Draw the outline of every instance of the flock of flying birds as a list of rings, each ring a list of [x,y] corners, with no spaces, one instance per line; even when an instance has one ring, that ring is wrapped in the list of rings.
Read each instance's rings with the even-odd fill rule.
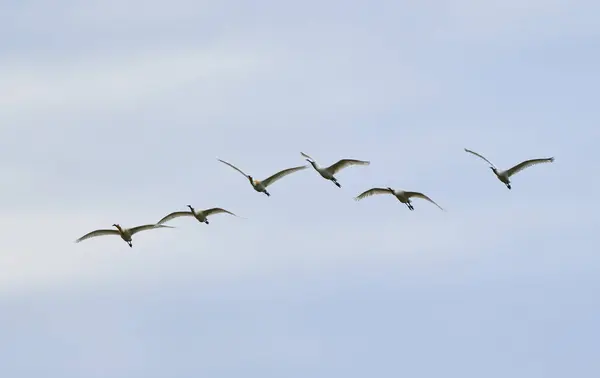
[[[190,210],[173,212],[160,219],[157,223],[128,228],[124,228],[117,224],[113,224],[114,229],[100,229],[87,233],[75,241],[77,243],[96,236],[109,235],[120,236],[132,248],[132,235],[142,231],[160,228],[175,228],[164,224],[172,219],[184,216],[190,216],[203,223],[209,224],[208,217],[215,214],[224,213],[236,216],[233,212],[217,207],[201,210],[194,209],[191,205],[186,205]],[[390,187],[375,187],[365,191],[357,196],[354,200],[359,200],[377,194],[390,194],[394,196],[410,210],[414,210],[411,198],[420,198],[430,202],[444,211],[444,209],[423,193],[411,191],[397,190]],[[507,188],[511,189],[510,177],[530,166],[540,163],[554,162],[554,157],[533,159],[524,161],[506,170],[500,170],[484,156],[466,148],[465,151],[486,161],[495,175]],[[337,187],[342,188],[335,175],[344,168],[355,165],[370,165],[369,161],[350,159],[343,159],[327,167],[320,167],[315,160],[301,151],[301,154],[323,178],[333,182]],[[216,159],[236,170],[247,178],[255,191],[270,196],[267,188],[275,182],[292,173],[306,169],[307,165],[294,167],[282,170],[263,180],[257,180],[233,165],[221,159]]]

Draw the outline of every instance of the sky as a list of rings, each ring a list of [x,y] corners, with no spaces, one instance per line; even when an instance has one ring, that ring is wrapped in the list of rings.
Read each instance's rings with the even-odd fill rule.
[[[597,377],[600,373],[599,349],[600,285],[598,170],[600,59],[599,3],[589,0],[474,1],[470,0],[378,1],[174,1],[58,0],[51,2],[6,0],[0,7],[0,376],[73,378],[254,377],[451,377],[528,378]],[[240,216],[214,215],[207,226],[187,217],[171,221],[173,228],[135,234],[132,249],[118,237],[99,237],[77,244],[73,241],[87,232],[117,223],[127,227],[155,222],[172,211],[185,210],[188,203],[197,208],[222,207]],[[261,180],[284,168],[305,164],[301,150],[326,166],[344,157],[371,161],[369,167],[351,167],[338,173],[339,189],[311,168],[291,175],[269,187],[270,197],[255,192],[243,177],[215,159],[222,158]],[[555,163],[532,167],[513,177],[511,191],[495,178],[484,162],[464,152],[465,147],[480,152],[502,169],[529,158],[555,156]],[[415,198],[413,212],[389,195],[357,201],[352,198],[375,185],[424,192],[448,211]]]

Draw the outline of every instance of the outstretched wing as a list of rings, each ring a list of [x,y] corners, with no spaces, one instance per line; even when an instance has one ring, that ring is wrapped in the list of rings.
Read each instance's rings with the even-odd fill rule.
[[[507,170],[506,172],[509,177],[513,175],[530,166],[542,163],[549,163],[554,161],[554,157],[549,157],[551,158],[545,158],[533,159],[522,162]]]
[[[370,163],[369,161],[365,161],[352,159],[342,159],[327,168],[333,175],[342,169],[345,168],[349,166],[360,165],[369,165]]]
[[[216,159],[219,161],[227,165],[236,170],[246,177],[248,177],[248,175],[238,168],[231,164],[223,160],[219,159]]]
[[[410,198],[413,197],[420,198],[428,201],[435,205],[440,209],[443,211],[446,211],[434,201],[424,194],[419,192],[405,192],[405,195]]]
[[[355,200],[360,200],[364,198],[379,194],[393,194],[389,189],[381,188],[374,188],[367,190],[355,197]]]
[[[175,227],[165,225],[153,224],[147,224],[149,225],[145,225],[134,227],[129,229],[129,230],[132,236],[133,235],[139,232],[152,229],[159,228],[173,228]]]
[[[169,214],[161,219],[158,223],[157,221],[157,225],[160,225],[172,219],[184,216],[192,216],[192,213],[189,211],[178,211]]]
[[[301,151],[301,155],[308,159],[313,160],[311,161],[316,162],[315,159],[308,155],[302,152]]]
[[[120,234],[117,230],[109,229],[99,229],[101,230],[96,230],[88,233],[79,238],[74,243],[78,243],[84,240],[94,237],[106,235],[120,235]]]
[[[297,167],[289,168],[281,171],[271,176],[264,180],[262,180],[262,184],[266,187],[278,180],[290,174],[307,168],[307,166],[299,166]]]
[[[231,212],[221,208],[211,208],[203,211],[204,215],[207,216],[215,214],[224,213],[229,214],[234,216],[238,216],[237,215]]]
[[[494,164],[490,162],[490,161],[480,154],[473,151],[465,148],[464,150],[467,152],[472,154],[482,159],[492,166],[492,167],[496,168]]]

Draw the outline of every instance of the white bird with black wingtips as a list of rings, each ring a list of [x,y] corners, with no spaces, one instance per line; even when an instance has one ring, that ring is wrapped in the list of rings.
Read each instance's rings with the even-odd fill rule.
[[[532,159],[524,161],[516,165],[509,169],[501,171],[497,169],[497,167],[486,158],[480,154],[471,150],[464,148],[465,151],[474,155],[482,159],[490,164],[490,168],[494,173],[499,180],[504,183],[509,190],[511,189],[510,177],[524,169],[533,165],[544,163],[549,163],[554,162],[554,157]]]
[[[391,194],[395,196],[400,202],[406,204],[410,211],[415,210],[410,199],[414,197],[423,199],[430,202],[436,206],[443,211],[446,211],[435,202],[423,193],[399,190],[395,190],[390,187],[385,188],[373,188],[365,191],[356,197],[355,198],[357,201],[370,196],[378,194]]]
[[[267,191],[267,187],[275,182],[280,179],[290,174],[307,168],[307,166],[299,166],[282,170],[263,180],[258,180],[254,179],[251,175],[248,175],[238,168],[231,164],[221,159],[216,159],[219,161],[229,166],[239,172],[247,178],[255,191],[264,193],[265,195],[270,196],[270,193]]]
[[[227,210],[220,208],[211,208],[203,210],[198,210],[194,209],[191,205],[186,205],[191,211],[181,211],[173,212],[167,215],[160,220],[157,224],[159,225],[169,221],[175,218],[186,216],[192,216],[202,223],[209,224],[208,216],[215,214],[224,213],[236,216],[235,214]]]
[[[123,228],[118,224],[112,224],[117,229],[101,229],[90,232],[77,239],[74,243],[78,243],[84,240],[94,237],[108,235],[117,235],[121,237],[132,248],[132,236],[137,233],[142,231],[154,229],[159,228],[174,228],[174,227],[163,225],[150,224],[129,228]]]
[[[335,163],[327,167],[320,167],[314,159],[301,151],[301,155],[305,157],[306,159],[320,175],[324,178],[333,182],[337,187],[341,188],[341,186],[337,180],[334,175],[344,168],[355,165],[368,165],[371,163],[369,161],[365,161],[352,159],[342,159]]]

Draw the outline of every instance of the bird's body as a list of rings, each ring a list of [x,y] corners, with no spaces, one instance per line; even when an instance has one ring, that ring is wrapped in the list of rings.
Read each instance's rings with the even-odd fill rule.
[[[117,235],[121,237],[132,248],[132,236],[137,233],[143,231],[158,228],[174,228],[170,226],[151,224],[129,228],[123,228],[118,224],[112,224],[117,229],[102,229],[93,231],[86,234],[76,240],[75,242],[78,243],[84,240],[94,237],[106,235]]]
[[[267,190],[265,185],[260,181],[255,179],[250,179],[250,182],[253,187],[255,191],[264,193],[268,196],[270,196],[270,194]]]
[[[372,188],[367,190],[355,197],[355,200],[360,200],[367,197],[378,194],[391,194],[395,196],[400,202],[404,204],[412,211],[414,208],[412,204],[411,197],[420,198],[428,201],[435,205],[443,211],[446,211],[435,202],[427,196],[422,193],[418,192],[414,192],[401,190],[395,190],[392,188],[388,187],[386,188]]]
[[[238,168],[227,162],[218,158],[217,160],[227,165],[236,170],[246,177],[249,181],[255,191],[263,193],[268,196],[271,194],[267,191],[267,187],[272,184],[276,181],[290,174],[307,168],[307,166],[299,166],[282,170],[267,178],[263,180],[255,180],[252,176],[245,173]]]
[[[180,211],[171,213],[161,219],[157,224],[160,225],[172,219],[184,216],[192,216],[200,222],[202,223],[209,224],[208,216],[215,214],[221,213],[225,213],[236,216],[235,214],[224,209],[220,208],[211,208],[203,210],[195,210],[191,205],[187,205],[191,211]]]
[[[311,157],[301,151],[301,155],[305,157],[306,159],[320,175],[324,178],[333,182],[337,187],[341,188],[341,186],[335,177],[335,174],[344,168],[354,165],[368,165],[371,163],[369,161],[365,161],[352,159],[343,159],[327,167],[320,167],[316,161]]]
[[[549,163],[554,161],[554,157],[533,159],[527,160],[520,163],[507,170],[499,170],[497,167],[481,154],[465,148],[465,151],[474,155],[485,161],[490,164],[490,168],[499,180],[510,190],[511,188],[511,184],[510,177],[526,168],[536,164],[545,163]]]

